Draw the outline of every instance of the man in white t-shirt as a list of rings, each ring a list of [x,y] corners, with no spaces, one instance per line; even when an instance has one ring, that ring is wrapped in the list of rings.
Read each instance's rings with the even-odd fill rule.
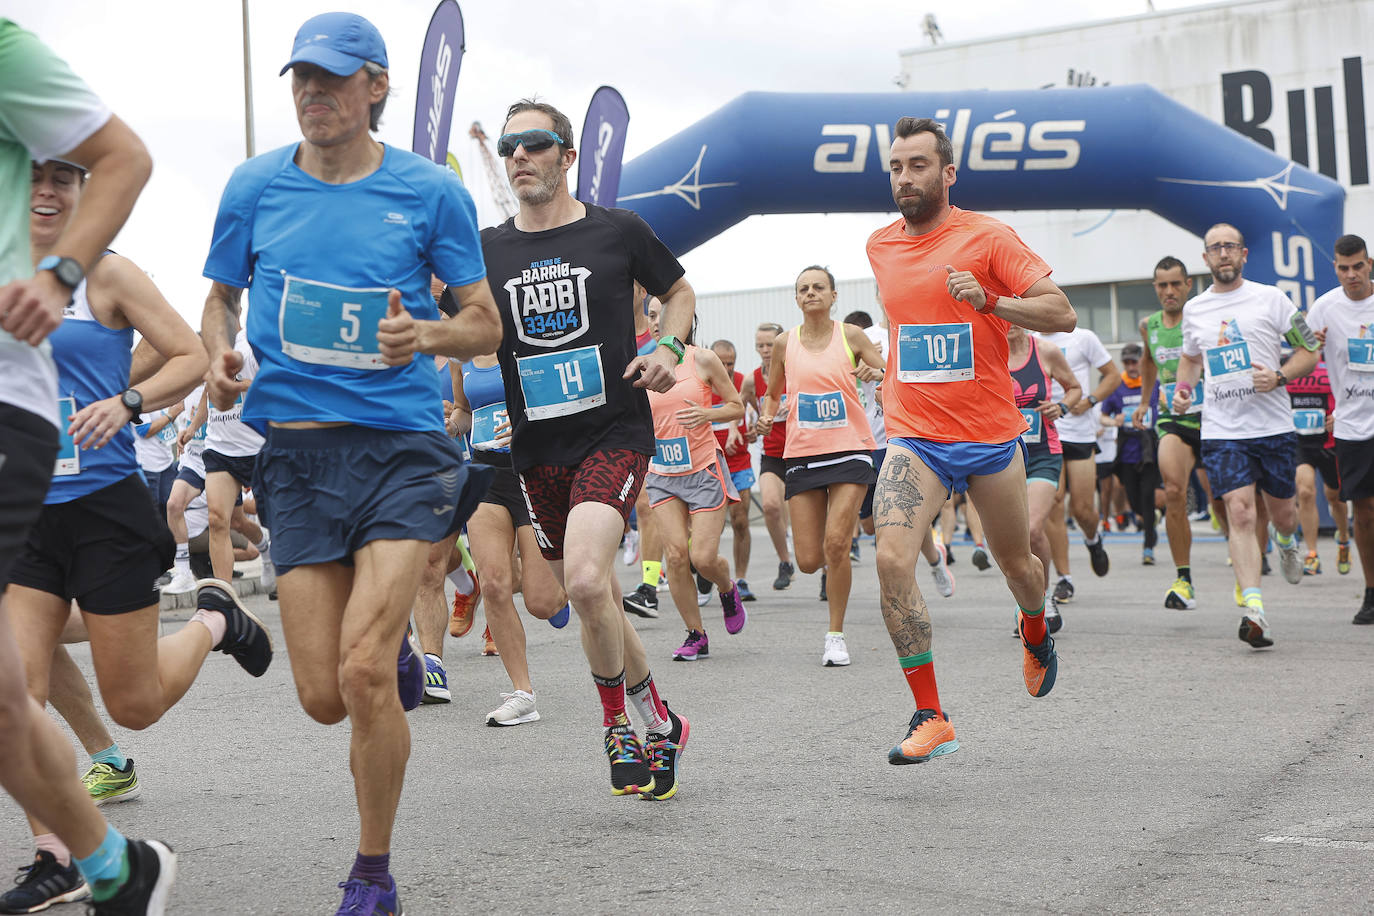
[[[1091,409],[1120,386],[1120,371],[1095,333],[1081,326],[1072,331],[1036,335],[1040,340],[1060,348],[1085,395],[1070,409],[1061,408],[1062,414],[1055,424],[1063,450],[1063,472],[1055,504],[1045,527],[1059,579],[1053,594],[1059,604],[1072,601],[1073,593],[1063,502],[1067,493],[1073,516],[1083,536],[1095,575],[1104,577],[1109,569],[1109,559],[1099,533],[1099,517],[1096,509],[1097,477],[1095,455],[1099,424]],[[1057,403],[1063,398],[1063,388],[1055,381],[1052,386],[1052,395]],[[1092,384],[1094,369],[1097,374],[1097,385]]]
[[[1246,251],[1241,233],[1233,226],[1219,222],[1204,235],[1204,257],[1214,283],[1189,303],[1183,314],[1181,351],[1173,403],[1174,413],[1186,413],[1192,402],[1193,388],[1205,367],[1207,396],[1201,426],[1203,460],[1214,496],[1223,499],[1227,510],[1229,550],[1244,608],[1238,636],[1256,649],[1274,644],[1260,596],[1261,552],[1256,537],[1256,483],[1263,492],[1271,521],[1271,533],[1280,551],[1283,574],[1292,585],[1301,582],[1303,573],[1296,536],[1296,440],[1290,398],[1282,386],[1311,372],[1317,363],[1318,341],[1290,298],[1277,288],[1243,279]],[[1292,356],[1280,366],[1282,345],[1286,342],[1293,348]]]
[[[1353,501],[1354,535],[1366,584],[1362,605],[1352,622],[1361,625],[1374,624],[1374,285],[1371,281],[1371,262],[1364,239],[1355,235],[1345,235],[1336,241],[1334,266],[1341,284],[1318,299],[1309,310],[1308,321],[1324,349],[1335,405],[1333,413],[1336,456],[1340,480],[1340,499]]]

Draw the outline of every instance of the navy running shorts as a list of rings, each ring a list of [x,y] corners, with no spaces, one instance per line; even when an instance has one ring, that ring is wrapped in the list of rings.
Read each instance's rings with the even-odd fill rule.
[[[485,493],[494,469],[465,463],[455,442],[439,431],[392,431],[349,425],[329,428],[293,429],[270,427],[255,467],[252,489],[258,498],[259,519],[272,533],[272,559],[279,575],[299,566],[336,562],[352,566],[354,553],[373,540],[416,540],[433,543],[462,527]]]
[[[1204,439],[1202,447],[1204,464],[1213,496],[1218,498],[1228,492],[1258,483],[1263,492],[1280,499],[1290,498],[1296,494],[1296,433],[1289,433],[1246,439]]]

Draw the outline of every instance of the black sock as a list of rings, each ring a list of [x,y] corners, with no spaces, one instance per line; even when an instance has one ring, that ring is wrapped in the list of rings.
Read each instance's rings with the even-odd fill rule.
[[[1177,569],[1177,577],[1191,583],[1190,566],[1179,566]]]
[[[1367,606],[1374,606],[1374,588],[1366,587],[1364,597],[1364,604]]]

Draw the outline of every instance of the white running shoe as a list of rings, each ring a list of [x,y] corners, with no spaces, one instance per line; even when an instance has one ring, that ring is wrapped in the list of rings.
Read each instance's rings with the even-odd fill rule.
[[[1290,537],[1290,544],[1286,547],[1279,542],[1279,535],[1271,521],[1269,528],[1269,535],[1278,549],[1280,556],[1281,571],[1287,582],[1294,585],[1301,584],[1303,577],[1303,564],[1300,554],[1299,544],[1296,533]]]
[[[264,594],[270,595],[276,588],[276,574],[274,565],[269,552],[261,555],[260,591]]]
[[[850,658],[845,640],[842,633],[831,632],[826,634],[825,646],[822,658],[822,664],[827,667],[846,666],[850,665]]]
[[[541,718],[535,706],[535,697],[530,693],[520,690],[501,694],[504,701],[499,707],[488,714],[487,726],[510,726],[537,721]]]
[[[638,562],[640,554],[639,550],[640,536],[638,531],[631,529],[624,537],[624,547],[622,555],[622,563],[626,566],[631,566]]]
[[[704,593],[698,591],[697,596],[697,603],[699,607],[703,607],[707,605],[715,588],[712,587]]]
[[[166,594],[177,595],[186,594],[194,591],[196,584],[195,576],[188,570],[175,570],[170,583],[162,587],[161,591]]]
[[[948,598],[953,595],[955,588],[955,579],[948,567],[946,549],[943,544],[936,543],[936,548],[939,554],[939,559],[937,563],[931,566],[931,573],[940,596]]]

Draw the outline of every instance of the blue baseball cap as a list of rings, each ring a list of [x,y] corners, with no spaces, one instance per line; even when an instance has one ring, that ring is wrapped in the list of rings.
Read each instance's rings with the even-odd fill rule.
[[[370,21],[356,14],[340,12],[319,14],[306,21],[296,34],[291,58],[278,75],[283,75],[297,63],[313,64],[339,76],[351,76],[368,61],[384,67],[389,67],[385,44],[380,33]]]

